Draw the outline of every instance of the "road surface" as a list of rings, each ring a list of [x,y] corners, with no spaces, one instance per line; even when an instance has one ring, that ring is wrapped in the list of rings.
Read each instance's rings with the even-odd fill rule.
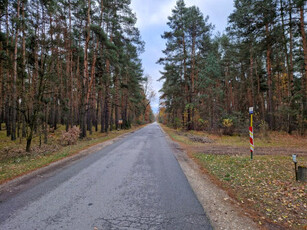
[[[172,149],[166,139],[164,134],[156,122],[133,133],[113,144],[99,151],[77,161],[36,183],[32,182],[31,186],[16,194],[9,196],[1,196],[7,198],[0,201],[0,229],[7,230],[12,229],[16,230],[53,229],[71,229],[76,230],[99,229],[212,229],[209,221],[173,154]]]

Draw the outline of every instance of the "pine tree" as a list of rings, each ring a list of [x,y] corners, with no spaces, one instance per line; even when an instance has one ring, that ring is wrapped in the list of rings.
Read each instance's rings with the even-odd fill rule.
[[[27,141],[26,150],[30,152],[33,138],[39,136],[40,144],[48,142],[48,130],[53,131],[60,125],[65,125],[67,130],[74,125],[81,125],[81,139],[91,132],[94,125],[97,132],[99,122],[102,131],[107,132],[112,129],[114,124],[118,128],[118,120],[123,118],[126,129],[133,123],[137,123],[145,117],[144,106],[148,103],[144,96],[142,86],[144,79],[139,54],[143,51],[144,45],[140,38],[140,33],[135,27],[136,19],[131,10],[129,0],[122,1],[114,0],[62,0],[58,1],[22,0],[2,1],[0,7],[0,130],[4,122],[8,137],[13,139],[26,137]]]

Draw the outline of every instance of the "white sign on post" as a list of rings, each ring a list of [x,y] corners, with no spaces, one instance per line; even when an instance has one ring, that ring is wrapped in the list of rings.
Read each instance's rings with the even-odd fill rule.
[[[253,107],[249,107],[249,114],[253,114]]]
[[[296,155],[292,155],[293,162],[296,163],[297,163]]]

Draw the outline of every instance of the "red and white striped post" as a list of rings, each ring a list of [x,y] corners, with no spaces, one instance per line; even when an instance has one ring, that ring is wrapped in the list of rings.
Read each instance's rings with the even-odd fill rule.
[[[254,145],[253,129],[253,107],[250,107],[249,109],[249,113],[251,116],[251,120],[249,129],[250,143],[251,161],[253,159]]]

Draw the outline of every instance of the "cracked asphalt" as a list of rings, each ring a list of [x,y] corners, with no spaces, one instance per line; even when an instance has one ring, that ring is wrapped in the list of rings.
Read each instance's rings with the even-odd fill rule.
[[[213,229],[201,205],[197,199],[178,163],[171,147],[157,123],[153,123],[133,133],[111,145],[97,152],[87,156],[47,176],[40,175],[44,180],[35,181],[24,190],[12,195],[4,195],[5,199],[0,201],[0,228],[5,230],[14,229],[30,230],[39,229],[78,229],[82,230],[91,229]]]

